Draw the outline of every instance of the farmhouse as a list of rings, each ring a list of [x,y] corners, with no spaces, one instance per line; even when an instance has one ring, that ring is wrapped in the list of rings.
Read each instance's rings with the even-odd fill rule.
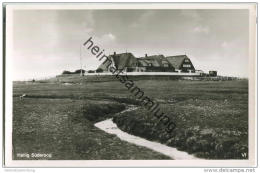
[[[195,69],[190,59],[185,55],[180,55],[178,56],[169,56],[165,58],[170,62],[170,63],[177,71],[184,72],[195,72]]]
[[[116,54],[116,52],[114,52],[114,54],[108,56],[108,61],[105,61],[107,62],[101,64],[96,71],[99,72],[108,72],[108,67],[112,66],[118,70],[126,72],[175,72],[190,73],[194,73],[195,69],[191,61],[186,55],[172,56],[165,57],[164,55],[156,55],[148,56],[146,53],[144,57],[141,57],[137,58],[131,53],[126,53]]]

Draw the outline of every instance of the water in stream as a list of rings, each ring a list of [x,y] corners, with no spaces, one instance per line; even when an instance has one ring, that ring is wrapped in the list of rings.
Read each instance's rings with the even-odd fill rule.
[[[119,129],[116,124],[111,120],[113,119],[108,119],[103,121],[102,121],[95,124],[96,127],[110,134],[114,134],[122,140],[125,141],[132,143],[136,145],[145,147],[153,150],[168,156],[175,160],[184,159],[188,160],[193,159],[199,159],[194,156],[182,151],[179,151],[175,148],[167,146],[157,142],[150,141],[140,137],[129,134]]]

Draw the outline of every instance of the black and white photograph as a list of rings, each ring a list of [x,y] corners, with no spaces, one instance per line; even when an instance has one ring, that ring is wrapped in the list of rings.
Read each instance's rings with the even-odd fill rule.
[[[231,4],[210,4],[138,3],[99,3],[41,4],[33,3],[31,4],[7,4],[5,12],[5,72],[6,76],[5,125],[5,164],[13,166],[45,166],[120,167],[148,166],[152,167],[177,166],[253,166],[256,162],[256,22],[256,7],[255,3]]]

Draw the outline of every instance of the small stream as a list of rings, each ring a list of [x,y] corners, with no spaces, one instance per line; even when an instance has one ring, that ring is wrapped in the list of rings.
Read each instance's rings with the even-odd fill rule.
[[[122,140],[136,145],[145,147],[153,150],[157,152],[161,153],[170,157],[173,159],[178,160],[184,159],[188,160],[195,159],[199,159],[194,156],[189,154],[186,152],[180,151],[175,148],[156,142],[150,141],[140,137],[129,134],[119,129],[116,124],[112,121],[112,117],[111,119],[109,119],[96,123],[95,126],[96,127],[110,134],[113,134],[120,138]],[[137,109],[137,107],[129,107],[129,108],[121,112],[122,113],[127,111],[131,111],[135,109]]]

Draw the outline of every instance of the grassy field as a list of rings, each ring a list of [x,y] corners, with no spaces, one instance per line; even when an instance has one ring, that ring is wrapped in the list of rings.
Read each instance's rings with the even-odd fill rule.
[[[113,116],[125,108],[129,104],[139,104],[120,81],[98,80],[77,79],[74,83],[72,78],[66,80],[58,78],[50,80],[35,82],[14,82],[13,148],[14,152],[14,158],[17,159],[16,153],[52,153],[52,159],[169,159],[169,158],[153,151],[121,141],[116,136],[110,135],[94,127],[94,123]],[[163,111],[175,121],[177,127],[171,135],[167,134],[163,128],[145,109],[141,107],[135,111],[125,113],[115,117],[114,121],[124,131],[172,146],[204,158],[215,159],[236,159],[247,158],[248,118],[248,84],[246,80],[236,81],[189,81],[167,80],[139,80],[134,83],[144,91],[146,95],[158,101]],[[17,96],[27,94],[24,100],[20,100]]]
[[[14,102],[13,135],[13,141],[14,159],[28,159],[16,157],[18,153],[40,153],[51,154],[52,158],[36,158],[36,159],[81,160],[93,160],[128,159],[170,159],[165,156],[142,147],[136,146],[122,141],[113,135],[110,135],[96,128],[93,124],[97,119],[102,120],[102,118],[111,117],[110,112],[116,112],[124,109],[124,105],[115,102],[107,101],[78,100],[68,99],[50,99],[26,98],[22,101],[15,97]],[[94,115],[105,115],[102,117],[100,116],[93,121]]]
[[[209,159],[248,159],[248,87],[247,81],[197,82],[186,81],[164,82],[146,81],[144,90],[146,94],[156,99],[161,103],[160,108],[166,114],[176,123],[176,129],[170,134],[166,132],[165,127],[156,117],[143,108],[131,112],[127,112],[113,119],[121,129],[130,133],[152,140],[158,141],[196,155],[196,156]],[[138,82],[138,86],[142,86],[142,83]],[[154,92],[153,88],[160,88]]]

